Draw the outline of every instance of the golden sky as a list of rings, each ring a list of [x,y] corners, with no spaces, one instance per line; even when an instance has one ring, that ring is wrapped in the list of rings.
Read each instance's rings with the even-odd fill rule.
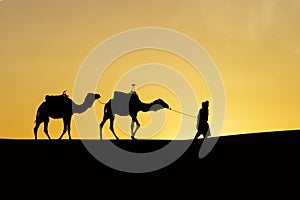
[[[0,101],[1,115],[0,138],[33,138],[33,130],[36,110],[46,94],[59,94],[66,89],[71,97],[76,76],[84,60],[97,45],[115,34],[135,28],[148,27],[159,27],[172,29],[187,35],[202,45],[215,63],[222,77],[226,94],[226,115],[222,135],[237,134],[276,130],[299,129],[300,97],[299,89],[300,85],[300,2],[296,0],[231,0],[227,1],[217,0],[153,0],[149,1],[129,0],[113,0],[109,1],[89,0],[85,1],[63,0],[40,1],[34,0],[19,1],[15,0],[2,0],[0,4],[0,74],[1,96]],[[130,53],[121,57],[110,65],[106,76],[101,77],[97,91],[102,95],[102,100],[107,101],[112,95],[112,87],[109,83],[112,73],[115,81],[134,66],[151,63],[160,63],[170,66],[184,74],[199,92],[198,99],[211,99],[201,77],[195,77],[189,69],[189,64],[179,57],[159,50],[144,50]],[[140,95],[144,101],[151,101],[160,96],[180,110],[179,101],[170,90],[154,85],[149,85],[140,89]],[[154,138],[171,138],[180,116],[161,111],[157,113],[166,117],[166,122],[161,133]],[[54,138],[58,137],[62,129],[62,120],[51,120],[49,126],[50,135]],[[103,105],[95,103],[98,122],[102,119]],[[150,114],[143,113],[141,117],[145,125],[150,125]],[[76,137],[76,129],[73,122],[72,135]],[[39,138],[46,138],[40,127]],[[141,130],[137,133],[137,137],[147,133]],[[187,137],[193,137],[194,132],[188,131]],[[127,138],[118,128],[121,138]],[[195,108],[193,115],[197,114],[199,108]],[[195,125],[195,120],[186,126]],[[106,127],[107,137],[111,136]],[[128,85],[128,91],[132,86]]]

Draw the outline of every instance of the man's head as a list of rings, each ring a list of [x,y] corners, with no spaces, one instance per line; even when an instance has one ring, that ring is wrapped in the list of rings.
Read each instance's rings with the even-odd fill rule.
[[[209,101],[205,101],[203,102],[202,103],[202,107],[204,108],[208,108],[209,106]]]

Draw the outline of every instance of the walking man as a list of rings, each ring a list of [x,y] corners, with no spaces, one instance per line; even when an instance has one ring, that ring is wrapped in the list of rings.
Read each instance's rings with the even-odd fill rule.
[[[204,101],[206,102],[202,102],[202,107],[199,111],[197,118],[197,130],[198,130],[196,134],[195,139],[198,139],[201,134],[203,134],[204,139],[205,138],[210,136],[211,135],[209,126],[208,121],[208,117],[209,111],[208,106],[209,108],[209,101]]]

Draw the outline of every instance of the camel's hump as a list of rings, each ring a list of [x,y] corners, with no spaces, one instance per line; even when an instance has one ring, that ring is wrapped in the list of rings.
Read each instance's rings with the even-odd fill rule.
[[[130,99],[132,95],[131,91],[130,93],[127,93],[119,91],[114,91],[113,98],[114,99],[119,99],[121,100]]]
[[[123,116],[129,115],[129,102],[133,94],[132,92],[128,93],[123,92],[119,91],[114,91],[114,93],[113,97],[111,101],[112,110],[113,114],[115,114]]]
[[[65,94],[61,94],[63,95],[47,95],[46,94],[45,99],[47,103],[51,103],[56,104],[63,103],[69,100],[68,96]]]

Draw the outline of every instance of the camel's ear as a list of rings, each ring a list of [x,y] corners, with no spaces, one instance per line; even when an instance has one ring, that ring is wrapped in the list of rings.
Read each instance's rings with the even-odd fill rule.
[[[62,94],[65,95],[66,95],[67,90],[64,90]]]

